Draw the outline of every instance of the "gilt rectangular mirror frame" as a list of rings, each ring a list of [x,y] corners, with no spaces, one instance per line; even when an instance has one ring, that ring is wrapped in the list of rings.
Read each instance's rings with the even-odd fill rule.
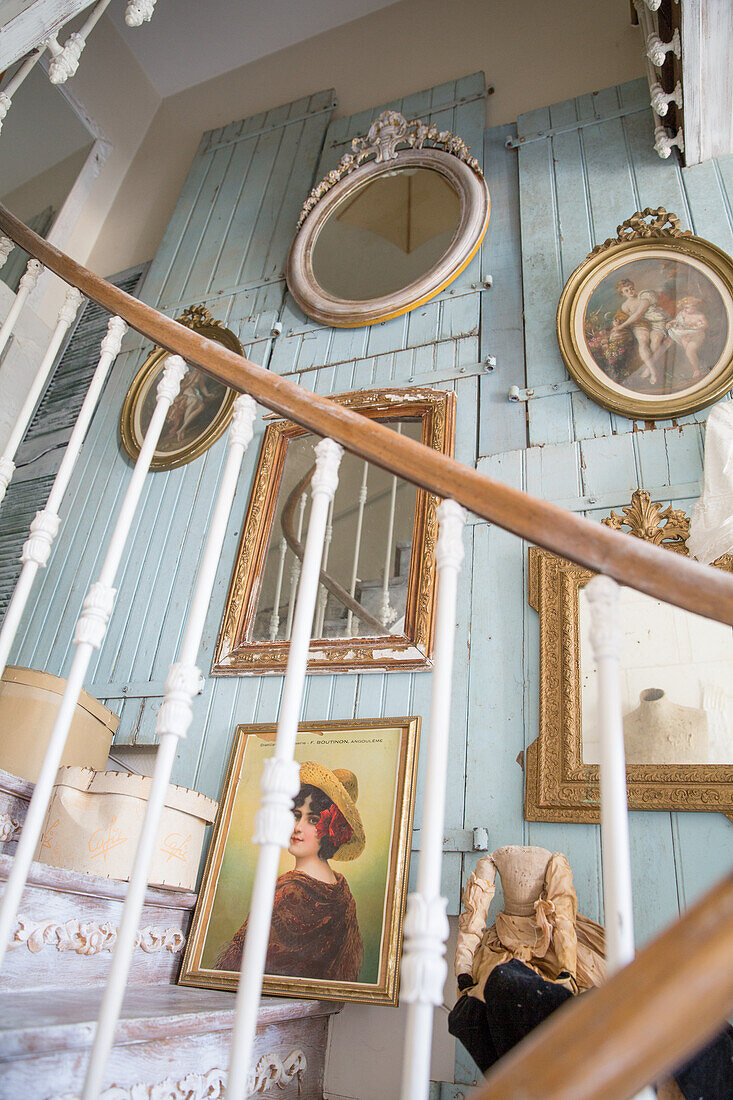
[[[340,466],[338,487],[329,515],[307,672],[403,670],[430,667],[435,589],[434,547],[437,535],[436,497],[346,452]],[[266,428],[212,666],[213,674],[281,673],[285,670],[310,507],[310,482],[315,466],[313,448],[319,439],[290,421],[278,420]],[[455,419],[455,393],[430,389],[360,391],[337,396],[333,400],[445,454],[453,454]]]
[[[629,809],[721,812],[733,818],[733,700],[729,689],[733,678],[733,633],[730,628],[622,587],[620,605],[622,638],[620,670]],[[594,573],[548,551],[532,546],[529,551],[529,603],[540,615],[540,653],[539,737],[528,746],[525,756],[525,819],[544,821],[599,822],[597,704],[597,675],[588,638],[589,614],[583,589]],[[622,516],[612,512],[603,523],[687,556],[689,519],[683,511],[651,502],[647,492],[637,489]],[[712,566],[733,572],[733,556],[727,554]]]

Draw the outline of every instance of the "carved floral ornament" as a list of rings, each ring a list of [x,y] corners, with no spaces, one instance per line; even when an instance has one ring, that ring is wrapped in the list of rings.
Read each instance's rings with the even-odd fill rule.
[[[525,756],[525,818],[530,821],[595,822],[599,820],[598,766],[584,759],[582,696],[589,669],[582,665],[580,591],[595,574],[581,566],[538,547],[529,548],[528,602],[539,614],[540,637],[539,736],[528,746]],[[659,763],[651,762],[629,762],[626,769],[629,809],[719,812],[733,818],[733,770],[729,763]],[[602,521],[605,525],[686,557],[690,520],[684,511],[652,501],[648,492],[638,488],[620,514],[613,512]],[[621,652],[623,674],[643,686],[639,678],[654,650],[643,651],[638,669],[630,655],[646,631],[637,628],[629,634]],[[701,696],[713,727],[726,714],[707,692],[718,687],[717,681],[708,685],[705,665],[685,669],[693,684],[700,678]],[[712,566],[733,573],[733,555],[723,555]],[[684,629],[679,619],[673,619],[674,629]],[[621,617],[621,627],[625,633],[630,627]],[[649,683],[645,687],[664,688],[664,684]],[[646,626],[650,635],[653,618]],[[649,668],[660,663],[651,659]]]
[[[400,315],[431,299],[457,278],[475,255],[487,229],[490,207],[489,193],[480,164],[461,137],[419,119],[409,120],[393,109],[375,119],[365,137],[353,138],[350,152],[309,192],[301,211],[287,266],[287,282],[294,299],[307,316],[333,327],[356,327],[378,323]],[[359,227],[361,249],[345,229]]]
[[[365,137],[357,137],[352,140],[352,152],[344,155],[333,170],[311,191],[302,208],[297,225],[298,230],[309,213],[324,195],[342,179],[372,157],[377,165],[397,158],[399,147],[421,149],[429,142],[431,148],[440,149],[456,157],[469,166],[482,181],[484,177],[479,161],[470,154],[470,149],[463,140],[449,131],[439,131],[437,127],[418,120],[407,121],[398,111],[387,111],[382,113],[371,125]]]
[[[112,951],[116,942],[118,930],[116,926],[110,922],[83,921],[72,919],[62,922],[52,919],[36,921],[19,915],[9,948],[14,949],[24,945],[32,954],[37,954],[47,947],[55,948],[58,952],[72,952],[78,955],[94,955],[107,951]],[[173,954],[181,953],[185,944],[185,937],[179,929],[148,926],[136,933],[135,946],[148,955],[165,950]]]
[[[169,1077],[155,1083],[137,1082],[129,1086],[114,1085],[100,1093],[100,1100],[225,1100],[228,1075],[226,1070],[216,1067],[202,1073],[192,1072],[179,1079]],[[300,1049],[294,1049],[284,1059],[275,1053],[268,1053],[259,1058],[247,1081],[247,1096],[260,1095],[275,1087],[279,1091],[285,1089],[293,1080],[297,1080],[299,1095],[303,1076],[307,1069],[306,1054]],[[66,1093],[54,1096],[50,1100],[78,1100],[77,1093]]]

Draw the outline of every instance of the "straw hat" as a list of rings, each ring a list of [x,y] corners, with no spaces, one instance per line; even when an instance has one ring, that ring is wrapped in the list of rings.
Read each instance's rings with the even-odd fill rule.
[[[358,782],[354,773],[346,769],[338,769],[331,770],[319,763],[308,761],[300,765],[300,784],[309,784],[321,790],[327,795],[342,814],[352,829],[352,834],[349,840],[338,848],[331,859],[341,861],[349,861],[357,858],[363,852],[366,841],[363,824],[356,803],[358,796]]]

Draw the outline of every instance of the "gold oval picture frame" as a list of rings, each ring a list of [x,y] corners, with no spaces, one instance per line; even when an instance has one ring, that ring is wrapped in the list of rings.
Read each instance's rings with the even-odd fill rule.
[[[167,415],[151,464],[151,470],[167,470],[182,466],[196,459],[215,443],[226,429],[231,419],[236,392],[195,368],[190,368],[182,382],[180,391]],[[168,351],[156,347],[148,356],[138,372],[125,398],[120,419],[120,434],[123,447],[133,461],[137,459],[155,405],[156,389]],[[204,305],[188,308],[176,321],[181,324],[241,355],[244,351],[235,334],[212,316]]]
[[[618,237],[595,248],[569,279],[561,295],[557,316],[557,335],[561,353],[571,376],[590,397],[609,410],[629,417],[649,420],[673,418],[691,413],[716,401],[733,386],[733,259],[712,243],[681,230],[679,218],[660,207],[639,212],[618,227]]]
[[[409,121],[396,111],[386,111],[373,122],[366,137],[353,139],[352,152],[342,157],[337,166],[311,192],[303,207],[287,262],[287,283],[293,298],[306,315],[323,324],[334,327],[359,327],[375,324],[406,313],[439,294],[467,267],[479,248],[487,229],[490,215],[490,196],[480,165],[460,138],[417,120]],[[437,261],[416,280],[390,293],[363,300],[340,298],[320,285],[314,271],[313,256],[319,236],[330,219],[336,216],[369,184],[381,177],[389,177],[405,169],[427,169],[440,175],[450,186],[457,197],[459,206],[458,224],[446,249]]]

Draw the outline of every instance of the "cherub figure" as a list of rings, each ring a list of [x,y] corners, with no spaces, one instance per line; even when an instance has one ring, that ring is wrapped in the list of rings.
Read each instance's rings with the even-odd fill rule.
[[[703,372],[698,356],[698,351],[706,339],[708,324],[708,320],[702,309],[702,301],[698,298],[689,296],[678,300],[676,317],[667,326],[667,331],[669,335],[683,350],[693,370],[693,380],[702,376]]]

